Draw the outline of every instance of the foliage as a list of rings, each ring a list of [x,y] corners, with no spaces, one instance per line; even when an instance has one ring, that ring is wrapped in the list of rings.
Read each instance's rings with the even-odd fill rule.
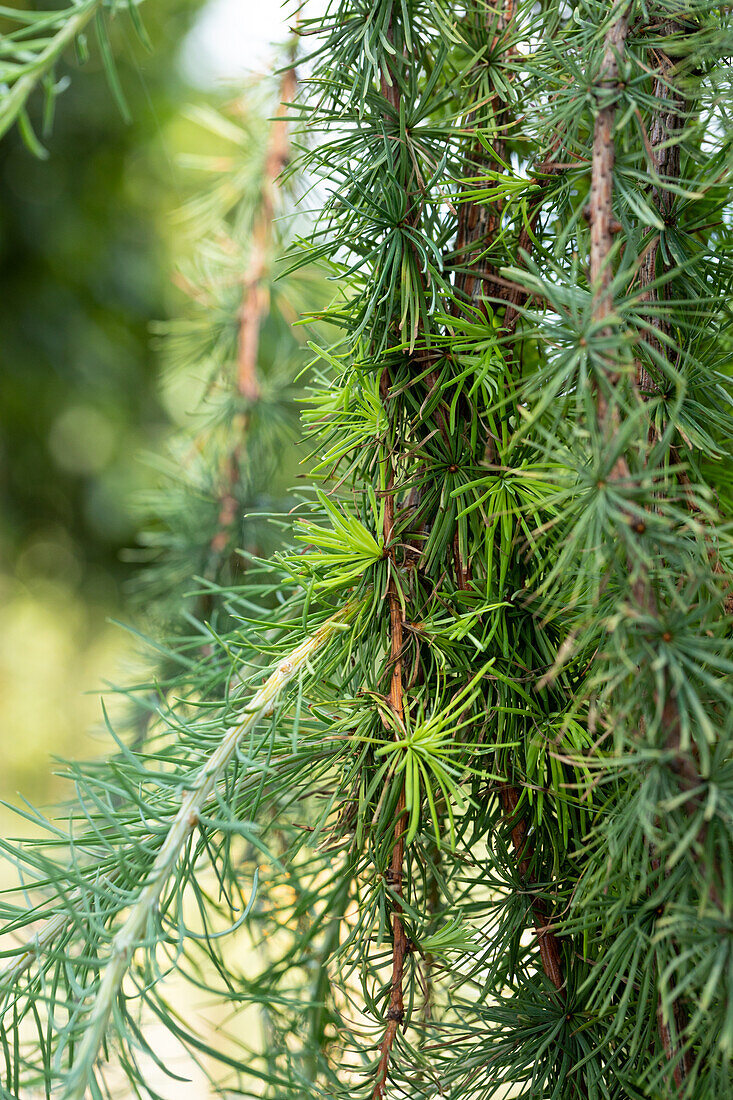
[[[677,1096],[705,1100],[731,1093],[733,943],[731,697],[730,381],[730,13],[701,0],[680,11],[666,0],[461,6],[437,0],[333,0],[324,19],[301,27],[321,37],[296,113],[308,138],[287,175],[323,185],[324,206],[293,247],[286,280],[317,260],[339,284],[340,296],[317,317],[333,328],[332,346],[320,349],[305,421],[320,491],[299,504],[305,549],[249,556],[246,575],[205,585],[230,618],[216,631],[194,613],[146,741],[94,766],[72,766],[79,803],[37,843],[4,847],[23,872],[24,891],[4,902],[6,928],[30,938],[7,951],[5,1029],[8,1091],[60,1081],[65,1097],[111,1093],[104,1067],[114,1057],[136,1090],[149,1094],[141,1054],[154,1058],[140,1021],[152,1012],[196,1055],[221,1064],[229,1092],[276,1097],[632,1098]],[[164,977],[172,970],[229,1007],[259,1005],[264,1039],[250,1048],[203,1041],[192,1017],[167,998]],[[241,922],[253,944],[249,966],[232,949]]]
[[[126,10],[141,38],[145,39],[145,33],[137,11],[138,0],[75,0],[65,7],[42,10],[4,6],[0,13],[7,26],[3,29],[3,56],[2,75],[5,91],[0,109],[0,135],[4,135],[16,121],[27,146],[40,157],[47,155],[33,128],[27,107],[29,98],[38,87],[42,88],[44,96],[43,127],[47,132],[52,128],[56,96],[68,85],[68,77],[58,78],[57,67],[66,49],[74,43],[81,58],[88,58],[88,33],[93,28],[112,92],[124,116],[130,117],[117,70],[108,32],[108,20],[122,10]]]

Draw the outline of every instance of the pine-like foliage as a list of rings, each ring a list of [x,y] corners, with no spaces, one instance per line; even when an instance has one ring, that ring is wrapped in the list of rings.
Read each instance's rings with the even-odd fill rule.
[[[93,766],[72,766],[80,803],[39,842],[5,846],[23,871],[24,893],[4,902],[7,932],[25,931],[25,945],[6,947],[4,1043],[8,1095],[42,1085],[69,1099],[118,1093],[106,1066],[126,1072],[136,1095],[150,1095],[138,1057],[148,1053],[144,1022],[156,1015],[227,1087],[227,1094],[278,1098],[667,1098],[708,1100],[733,1095],[733,821],[730,480],[731,84],[732,17],[706,0],[580,4],[423,0],[343,0],[301,31],[312,50],[294,119],[309,138],[290,170],[326,197],[316,221],[293,247],[283,282],[317,260],[336,282],[338,298],[320,317],[334,337],[317,343],[304,419],[316,487],[289,516],[284,547],[269,557],[250,552],[245,573],[208,584],[229,618],[202,643],[177,642],[179,664],[144,743]],[[206,1043],[190,1009],[167,996],[165,977],[173,971],[229,1010],[259,1005],[261,1035]],[[217,330],[217,304],[204,297],[207,339]],[[249,261],[257,249],[257,221],[250,222]]]
[[[72,45],[76,48],[77,58],[83,62],[89,59],[91,39],[98,50],[107,75],[111,91],[123,115],[127,116],[128,109],[116,68],[109,37],[109,23],[120,13],[127,15],[142,41],[148,42],[138,10],[142,0],[71,0],[71,2],[40,9],[19,4],[0,6],[0,40],[2,44],[0,116],[0,137],[17,123],[26,144],[38,156],[45,157],[47,153],[33,128],[27,109],[29,98],[40,88],[43,94],[43,128],[45,133],[52,127],[57,97],[68,85],[68,77],[58,75],[57,68],[66,50]]]

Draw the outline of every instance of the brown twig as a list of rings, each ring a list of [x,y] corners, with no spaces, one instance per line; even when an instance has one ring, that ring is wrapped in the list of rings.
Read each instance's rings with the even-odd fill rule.
[[[595,320],[603,320],[613,312],[611,253],[614,239],[613,228],[613,171],[615,159],[615,144],[613,132],[616,112],[615,95],[618,87],[619,71],[618,64],[628,30],[628,13],[622,10],[612,23],[606,36],[600,73],[596,84],[601,102],[594,125],[589,210],[590,234],[590,273],[592,288]],[[626,8],[628,4],[616,0],[615,9]]]
[[[596,85],[601,104],[596,117],[593,134],[590,195],[587,213],[590,230],[590,275],[594,321],[603,322],[613,314],[612,271],[611,259],[616,223],[613,214],[613,171],[615,160],[615,144],[614,131],[620,60],[628,31],[628,17],[626,0],[615,0],[614,8],[617,13],[606,35],[601,66]],[[609,443],[618,430],[618,410],[614,402],[609,404],[604,385],[596,383],[595,390],[599,424]],[[605,380],[612,390],[618,385],[621,375],[613,358],[606,358]],[[620,455],[611,474],[611,480],[623,480],[631,477],[626,457]],[[605,337],[611,336],[612,329],[607,325],[602,331]]]

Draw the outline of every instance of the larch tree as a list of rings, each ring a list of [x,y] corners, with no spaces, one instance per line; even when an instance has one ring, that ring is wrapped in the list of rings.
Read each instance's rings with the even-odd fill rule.
[[[238,147],[211,189],[188,209],[200,232],[198,277],[186,277],[195,313],[167,338],[170,359],[211,369],[201,436],[178,446],[176,477],[163,488],[146,535],[148,592],[174,593],[151,682],[126,688],[136,722],[104,761],[67,764],[75,798],[51,819],[28,809],[41,838],[2,844],[22,882],[4,901],[2,1045],[5,1095],[120,1096],[120,1073],[132,1095],[150,1096],[148,1021],[161,1022],[228,1096],[582,1100],[715,1099],[733,1096],[733,791],[730,290],[733,277],[730,10],[703,0],[501,1],[332,0],[324,17],[299,22],[300,56],[286,58],[268,107],[245,124],[205,116]],[[122,5],[86,0],[53,14],[24,13],[7,44],[0,124],[29,127],[24,105],[38,83],[54,91],[53,64],[84,22]],[[269,491],[298,389],[309,478],[282,507]],[[195,1003],[217,1003],[232,1033],[204,1036]],[[260,1027],[244,1035],[236,1020],[255,1005]],[[170,992],[170,974],[192,987],[189,999]]]

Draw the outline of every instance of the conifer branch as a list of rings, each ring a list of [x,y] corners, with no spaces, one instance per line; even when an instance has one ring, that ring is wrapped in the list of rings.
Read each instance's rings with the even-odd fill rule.
[[[611,287],[613,276],[612,259],[615,225],[613,213],[613,174],[615,159],[615,140],[616,98],[618,94],[619,65],[628,32],[628,0],[615,0],[611,13],[611,23],[604,41],[604,49],[596,86],[599,106],[594,123],[591,168],[591,179],[588,215],[590,234],[590,278],[593,301],[593,317],[598,324],[606,321],[613,313],[613,295]],[[618,408],[616,402],[608,402],[606,384],[613,391],[621,377],[614,360],[606,355],[606,380],[596,385],[595,394],[599,423],[608,441],[618,429]],[[631,476],[626,456],[620,454],[611,475],[614,480],[624,480]],[[612,329],[608,325],[601,330],[603,336],[610,337]]]
[[[72,4],[64,11],[48,13],[50,25],[59,24],[59,28],[51,37],[46,46],[31,60],[25,52],[18,67],[24,72],[8,90],[0,94],[0,138],[4,135],[24,112],[29,98],[41,81],[54,66],[68,47],[82,35],[88,25],[98,14],[103,6],[103,0],[86,0],[80,3]],[[22,11],[19,16],[22,20]]]
[[[296,76],[293,64],[284,71],[280,91],[280,99],[275,118],[271,125],[265,161],[260,207],[255,217],[251,236],[249,265],[244,278],[244,291],[240,321],[237,385],[239,393],[250,402],[255,402],[261,393],[257,375],[257,364],[260,328],[269,307],[264,281],[270,249],[277,182],[288,163],[290,152],[289,132],[287,115],[296,93]]]
[[[198,825],[200,813],[206,808],[244,736],[255,727],[262,717],[271,714],[283,691],[302,668],[356,613],[359,605],[348,605],[332,616],[310,637],[306,639],[283,660],[248,704],[245,718],[226,730],[218,747],[199,770],[189,790],[184,793],[180,808],[159,850],[143,888],[132,906],[124,923],[114,936],[73,1067],[65,1084],[63,1100],[83,1100],[95,1064],[123,981],[136,951],[145,937],[145,930],[155,913],[160,896],[176,865],[187,840]]]
[[[288,123],[285,116],[295,94],[295,70],[292,65],[284,71],[280,92],[281,101],[270,129],[259,208],[255,214],[255,231],[265,243],[264,253],[270,249],[278,178],[287,164],[289,153]],[[72,914],[61,912],[42,923],[26,950],[0,970],[0,991],[10,990],[45,952],[74,923]],[[223,553],[229,543],[231,526],[236,518],[239,504],[233,492],[239,477],[241,440],[237,439],[234,449],[227,459],[227,489],[221,500],[216,531],[210,543],[210,549],[217,554]],[[244,306],[240,315],[240,360],[242,342],[247,341],[254,346],[255,369],[254,382],[259,394],[256,378],[256,361],[259,332],[269,306],[267,294],[259,296],[259,309],[244,319]],[[146,707],[135,741],[138,748],[144,741],[152,711]],[[210,597],[205,593],[198,597],[197,613],[203,616]],[[196,299],[201,292],[185,278],[183,290]],[[68,897],[68,905],[71,910],[84,898],[77,892]],[[239,386],[241,394],[255,400],[253,392],[245,394]],[[247,423],[240,419],[239,428],[244,431]]]
[[[731,422],[720,365],[730,351],[726,297],[733,282],[730,164],[733,123],[718,107],[730,98],[730,12],[697,3],[691,13],[588,0],[579,16],[558,0],[412,4],[383,0],[336,0],[305,28],[323,35],[298,112],[316,139],[301,151],[308,179],[329,181],[323,210],[293,251],[292,271],[321,258],[340,282],[335,300],[315,317],[339,332],[317,355],[307,421],[319,478],[334,490],[307,497],[306,553],[261,554],[242,584],[228,583],[231,527],[244,496],[264,491],[244,460],[282,446],[264,404],[286,419],[287,390],[260,383],[269,262],[253,247],[211,281],[208,246],[200,254],[208,289],[198,298],[196,355],[204,346],[220,376],[235,366],[221,414],[189,453],[201,524],[177,529],[170,499],[162,502],[161,576],[205,574],[208,649],[182,628],[165,654],[172,664],[156,735],[106,762],[69,766],[80,792],[70,831],[5,849],[51,897],[29,909],[22,883],[6,902],[8,934],[28,941],[7,951],[2,1083],[15,1097],[45,1081],[103,1087],[99,1040],[113,1049],[135,1095],[151,1092],[146,1027],[151,1008],[193,1056],[204,1053],[217,1087],[282,1100],[313,1093],[348,1100],[367,1066],[366,1096],[535,1094],[565,1100],[660,1094],[707,1100],[731,1094],[730,943],[733,770],[730,763],[733,655],[707,550],[726,562],[726,524],[704,500],[728,506]],[[312,595],[324,590],[351,606],[353,588],[370,592],[342,654],[337,642],[300,673],[275,726],[246,739],[247,771],[232,761],[130,947],[128,921],[165,869],[156,862],[188,790],[221,733],[233,666],[264,650],[280,603],[307,635]],[[263,1047],[234,1059],[164,1001],[160,963],[167,949],[179,976],[226,1006],[245,999],[262,1007],[268,1026]],[[214,197],[191,207],[271,248],[263,213],[276,209],[276,172],[266,179],[234,170]],[[258,843],[247,829],[268,822],[267,900],[248,911],[241,889]],[[219,942],[237,912],[261,945],[247,975]],[[246,156],[249,130],[225,122],[220,132]],[[282,283],[290,314],[303,313],[302,284]],[[351,1023],[354,1002],[377,1014],[368,1030]],[[266,323],[285,339],[287,320],[279,310]],[[590,234],[590,277],[578,275]]]
[[[499,229],[502,207],[498,200],[486,202],[470,201],[461,204],[455,253],[469,265],[472,257],[475,263],[457,274],[456,285],[474,305],[485,283],[493,288],[495,297],[506,302],[501,328],[509,338],[513,335],[519,315],[518,307],[524,296],[522,288],[503,279],[492,268],[475,271],[477,260],[490,246]],[[510,828],[520,878],[530,887],[534,885],[531,869],[532,847],[524,817],[517,812],[522,792],[508,782],[500,787],[499,796],[505,819]],[[552,920],[542,899],[533,894],[530,905],[544,971],[557,990],[564,987],[562,957],[559,943],[552,926]],[[495,157],[490,160],[483,145],[476,141],[467,158],[468,162],[503,172],[502,163],[509,161],[504,133],[509,127],[509,110],[498,112],[498,92],[494,91],[489,103],[489,109],[494,119],[495,133],[491,140]],[[514,0],[507,0],[501,13],[489,8],[482,14],[487,23],[487,30],[495,26],[491,49],[511,30],[514,13]],[[454,558],[457,584],[460,591],[468,588],[468,572],[461,559],[457,526],[454,537]],[[531,245],[530,231],[534,230],[541,208],[538,202],[530,217],[530,227],[523,225],[519,234],[517,253],[528,252]],[[479,115],[479,109],[474,109],[468,114],[467,125],[474,123]],[[488,455],[495,460],[493,439],[487,442]],[[511,360],[513,347],[509,343],[505,349],[506,358]]]
[[[381,1043],[375,1082],[372,1097],[376,1100],[384,1096],[391,1053],[396,1036],[405,1014],[403,984],[405,962],[408,952],[409,943],[402,916],[400,901],[404,890],[405,820],[405,786],[402,779],[395,814],[394,839],[388,878],[390,886],[395,896],[392,909],[392,966],[389,1003],[386,1016],[386,1027]],[[403,633],[402,607],[392,571],[395,567],[394,554],[390,553],[389,566],[388,597],[390,617],[390,653],[389,658],[390,678],[389,701],[399,729],[404,728],[403,673],[402,667]],[[385,492],[384,541],[387,548],[394,534],[394,480],[391,461],[387,456],[389,470]],[[383,377],[388,389],[389,373],[386,367]]]
[[[649,143],[654,181],[651,188],[651,202],[667,227],[673,224],[675,195],[667,184],[675,184],[681,176],[681,141],[687,110],[685,98],[676,87],[674,77],[674,63],[666,52],[656,48],[657,70],[654,77],[653,96],[658,104],[650,126]],[[681,735],[679,714],[672,699],[666,698],[661,726],[668,731],[666,746],[678,754],[673,769],[692,791],[702,783],[699,771],[691,759],[680,755]],[[652,285],[657,277],[657,261],[660,239],[658,230],[650,245],[642,251],[639,279],[643,300],[653,303],[659,300],[656,288]],[[710,547],[708,555],[715,573],[725,578],[726,588],[723,602],[725,614],[733,614],[733,579],[726,575],[714,546],[710,544],[707,524],[703,517],[704,535]],[[658,386],[643,364],[637,362],[637,384],[642,398],[649,398],[658,393]],[[669,336],[671,330],[667,320],[652,313],[647,320],[650,326]],[[663,23],[664,36],[682,34],[683,25],[672,18]],[[646,332],[645,340],[660,355],[666,355],[665,345],[651,332]],[[700,516],[701,512],[690,492],[686,491],[685,498],[690,511]],[[710,896],[722,911],[723,906],[714,885],[710,884]],[[689,490],[689,479],[683,469],[676,474],[685,489]],[[684,1010],[675,1002],[674,1009],[677,1022],[685,1018]],[[689,1073],[691,1060],[686,1050],[682,1064],[685,1074]],[[685,803],[691,815],[697,808],[694,798]],[[665,1023],[664,1047],[668,1050],[670,1041],[668,1028]],[[680,1066],[675,1066],[675,1082],[681,1087]],[[707,826],[704,822],[698,839],[703,842]],[[650,441],[657,437],[650,423]],[[650,227],[643,236],[647,237],[656,232]],[[671,447],[674,457],[679,458],[676,447]]]
[[[555,933],[552,919],[543,900],[533,893],[530,904],[543,968],[547,976],[559,992],[564,988],[563,964],[559,942]],[[520,791],[509,784],[504,784],[500,789],[500,798],[506,821],[510,825],[512,840],[517,858],[517,866],[520,878],[531,888],[535,883],[531,870],[532,846],[525,818],[517,810],[521,795]]]
[[[403,982],[405,962],[409,946],[400,903],[404,889],[405,832],[407,827],[405,818],[406,798],[404,776],[401,780],[396,808],[392,850],[388,876],[389,884],[395,896],[392,906],[392,968],[385,1030],[381,1041],[372,1098],[378,1100],[384,1097],[393,1045],[405,1015]],[[397,729],[404,728],[404,692],[402,658],[403,648],[403,611],[393,571],[396,567],[394,551],[388,549],[389,578],[387,591],[390,617],[388,666],[390,670],[389,703],[397,722]],[[391,455],[387,452],[383,460],[386,467],[383,532],[385,548],[389,548],[395,534],[395,498],[394,467]],[[399,114],[400,92],[396,75],[391,66],[384,65],[381,76],[381,93],[394,111]],[[380,395],[384,404],[389,401],[391,385],[390,367],[384,366],[380,380]],[[390,23],[387,37],[393,42],[392,28]]]
[[[655,50],[657,64],[652,93],[658,105],[652,120],[649,135],[649,146],[653,181],[650,194],[651,202],[666,226],[670,224],[675,197],[666,183],[676,183],[680,175],[680,132],[684,126],[686,106],[684,98],[676,89],[672,78],[673,62],[663,50]],[[648,226],[643,236],[642,261],[639,270],[639,283],[642,290],[642,300],[652,303],[658,301],[658,290],[652,285],[657,277],[657,261],[660,243],[660,232]],[[638,388],[642,397],[649,397],[658,391],[656,384],[645,366],[639,362],[637,369]],[[649,318],[650,327],[668,334],[669,325],[653,311]],[[646,335],[646,343],[660,355],[665,354],[661,341],[650,330]],[[670,35],[680,31],[680,25],[673,20],[666,20],[664,26],[665,35]]]
[[[249,264],[243,280],[244,289],[239,321],[237,368],[237,392],[248,404],[253,405],[260,398],[260,386],[257,370],[261,326],[269,310],[269,297],[264,282],[270,257],[276,194],[279,179],[289,160],[290,146],[287,112],[294,99],[297,87],[295,68],[292,64],[284,72],[280,88],[280,99],[274,120],[271,124],[264,166],[259,208],[255,214],[249,245]],[[239,479],[241,440],[237,440],[233,451],[226,463],[226,480],[218,516],[218,529],[211,542],[211,549],[216,554],[222,553],[229,543],[231,528],[237,517],[238,503],[234,490]],[[239,416],[241,433],[246,430],[249,415]]]
[[[613,100],[598,112],[594,133],[589,218],[591,237],[591,280],[594,297],[594,319],[599,322],[606,320],[613,312],[611,252],[613,243],[613,168],[615,156],[614,126],[616,109]],[[606,36],[599,86],[613,94],[618,80],[618,68],[628,30],[628,20],[624,10],[625,0],[615,5],[619,11]],[[684,1085],[691,1068],[691,1059],[686,1046],[679,1052],[675,1047],[669,1025],[664,1018],[660,996],[658,1001],[657,1022],[662,1046],[668,1061],[674,1061],[673,1076],[680,1095],[684,1094]],[[657,706],[662,705],[662,728],[666,730],[666,748],[679,750],[681,743],[680,714],[668,690],[665,698],[656,700]],[[618,409],[615,401],[608,402],[600,386],[595,392],[600,423],[606,434],[618,432]],[[647,579],[641,578],[635,587],[640,606],[654,607],[656,602]],[[679,1000],[675,999],[672,1003],[678,1041],[687,1024],[687,1014]],[[611,474],[611,480],[624,480],[631,476],[626,458],[621,454]],[[608,377],[612,390],[619,384],[620,374],[611,367]]]
[[[613,173],[615,157],[614,125],[616,114],[616,99],[618,94],[619,64],[628,30],[628,0],[616,0],[611,13],[611,25],[606,35],[601,66],[596,85],[598,107],[593,134],[591,183],[589,205],[590,239],[590,276],[594,301],[594,316],[597,321],[603,320],[613,312],[611,253],[614,239],[613,195]]]

